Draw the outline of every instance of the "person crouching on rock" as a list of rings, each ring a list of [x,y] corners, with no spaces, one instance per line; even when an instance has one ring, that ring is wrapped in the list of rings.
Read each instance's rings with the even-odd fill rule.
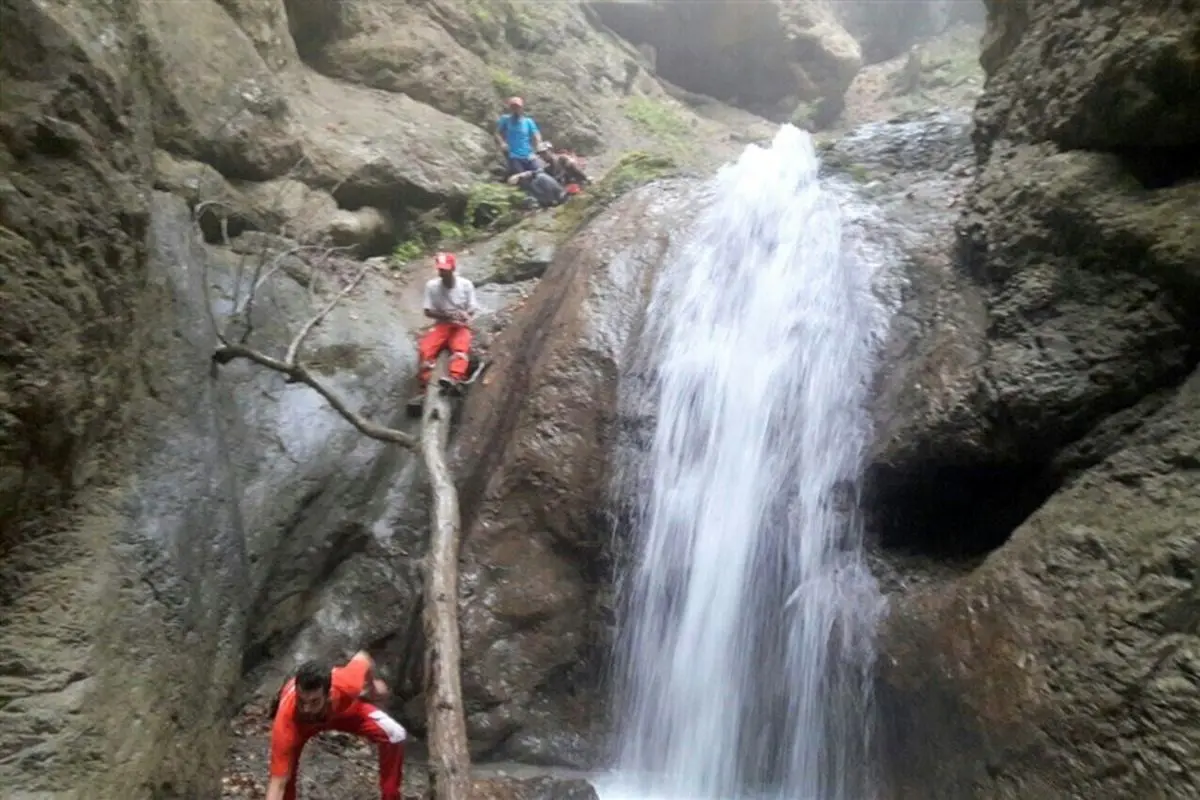
[[[520,172],[511,176],[506,180],[509,184],[519,187],[542,208],[548,208],[560,205],[567,200],[568,195],[562,185],[545,171],[539,170]]]
[[[440,252],[435,255],[434,260],[438,276],[428,281],[424,291],[424,315],[436,322],[421,338],[418,345],[421,364],[418,377],[422,393],[425,389],[442,349],[449,349],[448,376],[439,381],[444,389],[457,390],[468,374],[470,348],[472,340],[471,320],[478,309],[474,286],[470,280],[456,275],[456,259],[453,253]]]
[[[312,661],[302,664],[293,678],[284,684],[277,698],[271,735],[269,779],[266,800],[295,800],[297,772],[302,750],[307,740],[323,731],[340,731],[362,737],[378,745],[380,800],[401,800],[406,729],[374,704],[387,696],[387,684],[374,677],[374,662],[366,652],[358,652],[345,666],[332,668]]]

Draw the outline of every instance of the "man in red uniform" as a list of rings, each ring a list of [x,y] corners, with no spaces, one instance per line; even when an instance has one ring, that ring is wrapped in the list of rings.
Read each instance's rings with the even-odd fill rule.
[[[468,376],[469,352],[472,339],[471,321],[478,308],[473,284],[470,280],[456,275],[456,259],[453,253],[438,252],[433,259],[439,276],[428,281],[424,293],[424,315],[436,322],[421,338],[419,344],[420,371],[418,376],[422,393],[426,387],[439,354],[444,349],[449,349],[451,354],[448,366],[448,378],[444,380],[444,388],[453,389]]]
[[[329,668],[315,662],[305,662],[280,691],[271,735],[270,774],[266,800],[295,800],[297,770],[302,750],[307,740],[320,732],[330,730],[346,732],[368,739],[378,745],[381,800],[400,800],[406,730],[391,717],[368,701],[382,698],[388,692],[384,682],[373,677],[373,661],[367,653],[359,652],[343,667]]]

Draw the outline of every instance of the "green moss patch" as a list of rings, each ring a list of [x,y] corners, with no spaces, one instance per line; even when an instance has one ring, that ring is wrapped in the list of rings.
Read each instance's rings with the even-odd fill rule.
[[[661,140],[677,139],[692,134],[692,126],[678,109],[664,102],[651,98],[640,96],[629,98],[624,110],[627,117],[637,126],[647,133]]]

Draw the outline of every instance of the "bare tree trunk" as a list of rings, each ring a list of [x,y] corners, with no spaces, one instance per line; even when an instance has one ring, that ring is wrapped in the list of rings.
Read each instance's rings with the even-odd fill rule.
[[[458,496],[446,459],[451,405],[438,389],[437,380],[446,370],[443,356],[426,392],[420,443],[432,491],[431,536],[425,562],[425,605],[423,619],[426,643],[425,683],[431,796],[437,800],[468,800],[470,793],[470,762],[461,685],[461,649],[458,610],[458,559],[461,530]]]

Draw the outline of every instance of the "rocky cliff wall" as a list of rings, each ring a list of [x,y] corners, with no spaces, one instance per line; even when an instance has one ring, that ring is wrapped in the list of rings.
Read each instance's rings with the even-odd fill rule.
[[[486,130],[373,80],[353,84],[335,73],[305,32],[325,29],[304,14],[323,8],[368,26],[330,25],[327,32],[358,35],[396,8],[354,3],[286,6],[269,0],[187,3],[38,4],[5,0],[1,129],[0,254],[4,317],[0,324],[0,502],[2,706],[0,786],[37,796],[214,797],[239,685],[248,670],[267,691],[296,657],[340,656],[364,644],[377,645],[399,686],[421,643],[411,638],[424,515],[411,458],[361,438],[307,389],[236,363],[211,372],[212,322],[223,324],[255,265],[278,266],[257,297],[255,337],[264,348],[278,347],[347,270],[341,257],[314,261],[285,251],[326,241],[372,250],[423,209],[457,207],[484,176],[492,151]],[[615,37],[590,25],[575,4],[528,16],[514,5],[500,30],[462,3],[419,7],[460,36],[489,36],[488,63],[506,65],[484,89],[493,102],[514,90],[545,99],[543,127],[552,136],[608,126],[601,144],[619,148],[640,142],[684,155],[682,131],[713,129],[686,116]],[[319,329],[308,356],[332,385],[366,415],[389,422],[410,388],[414,286],[379,266]],[[479,682],[516,679],[526,698],[576,653],[572,648],[536,664],[493,655],[479,671]],[[500,736],[487,717],[491,694],[476,692],[475,734],[491,749],[529,725],[512,702]],[[489,310],[499,312],[524,288],[483,291]]]
[[[962,564],[962,577],[930,580],[896,597],[883,636],[882,711],[894,796],[930,798],[1192,797],[1200,790],[1194,659],[1200,622],[1194,603],[1200,569],[1194,404],[1200,316],[1200,202],[1197,35],[1200,16],[1187,6],[1061,3],[990,3],[983,61],[989,77],[975,116],[976,165],[961,218],[954,280],[979,299],[981,314],[964,327],[934,321],[931,331],[947,345],[922,354],[916,380],[883,383],[902,412],[885,424],[874,478],[875,504],[892,514],[894,542],[919,552],[987,557]]]

